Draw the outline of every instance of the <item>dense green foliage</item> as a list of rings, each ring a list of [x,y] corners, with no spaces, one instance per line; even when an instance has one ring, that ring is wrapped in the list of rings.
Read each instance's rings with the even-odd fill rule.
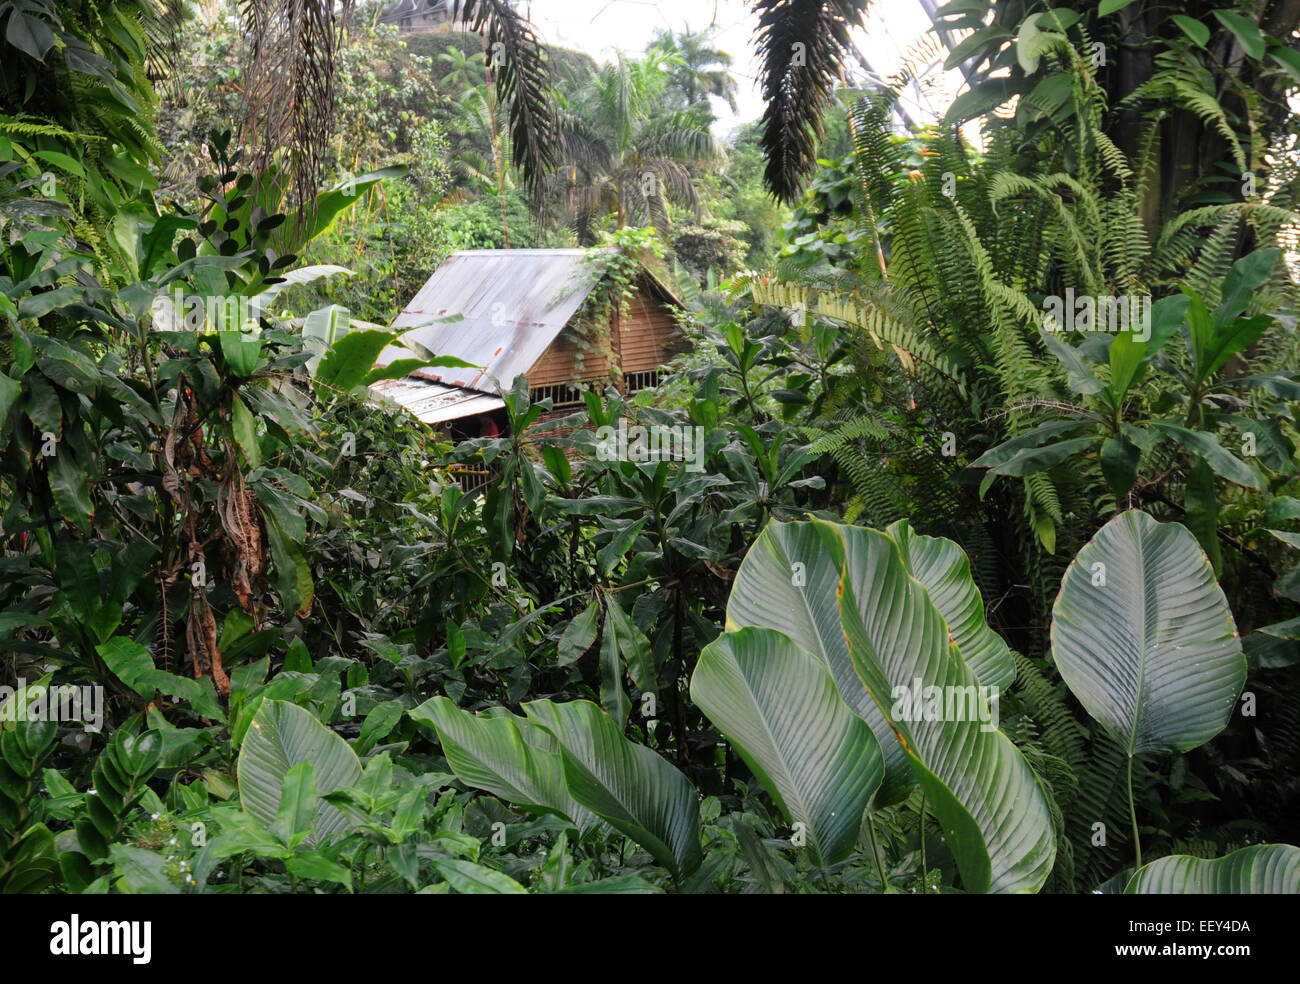
[[[1300,651],[1295,112],[1298,37],[1272,4],[1239,13],[1075,3],[1044,12],[1013,2],[948,4],[939,14],[971,85],[940,125],[902,129],[894,115],[907,75],[869,93],[834,88],[843,26],[761,3],[768,119],[719,140],[713,107],[733,96],[728,57],[705,34],[665,35],[611,66],[540,44],[508,4],[465,4],[473,31],[399,37],[364,11],[330,43],[329,107],[301,146],[264,154],[270,107],[250,116],[246,24],[220,3],[171,25],[149,4],[6,4],[0,94],[0,684],[15,690],[0,714],[0,892],[1159,892],[1300,890]],[[378,354],[402,337],[384,327],[451,250],[590,245],[599,282],[577,320],[589,354],[645,264],[684,298],[682,354],[657,385],[635,393],[593,384],[567,417],[514,380],[499,435],[457,441],[367,397],[370,383],[458,360],[417,351],[381,369]],[[1044,318],[1074,296],[1150,300],[1145,334]],[[1119,36],[1141,36],[1148,59],[1112,73],[1092,56]],[[609,445],[621,428],[675,435],[676,448]],[[792,39],[808,44],[809,79],[779,59]],[[488,480],[463,492],[466,469]]]

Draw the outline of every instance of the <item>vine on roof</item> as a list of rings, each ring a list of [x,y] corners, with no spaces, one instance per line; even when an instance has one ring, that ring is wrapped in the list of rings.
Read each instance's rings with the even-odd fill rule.
[[[664,257],[664,248],[653,229],[625,227],[614,233],[603,235],[601,245],[589,250],[583,261],[595,279],[595,284],[574,319],[574,370],[570,385],[576,386],[586,378],[586,362],[590,355],[603,356],[611,378],[617,379],[617,360],[610,325],[616,310],[620,318],[627,316],[629,302],[636,291],[638,275],[647,262]]]

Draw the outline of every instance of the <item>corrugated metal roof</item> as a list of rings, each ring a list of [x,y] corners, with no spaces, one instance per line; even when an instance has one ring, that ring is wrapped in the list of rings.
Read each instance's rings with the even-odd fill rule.
[[[501,398],[455,387],[442,385],[418,378],[409,376],[404,378],[382,381],[371,386],[370,391],[373,397],[393,402],[402,407],[426,424],[437,424],[502,408],[506,405]]]
[[[481,368],[439,368],[420,370],[417,376],[447,385],[494,393],[510,387],[515,377],[531,369],[583,303],[596,281],[591,265],[583,261],[592,251],[580,249],[465,250],[450,254],[391,325],[394,329],[419,326],[403,336],[403,344],[415,343],[432,354],[456,356]],[[381,365],[411,354],[390,346],[378,358]],[[458,315],[463,319],[446,323],[429,322]]]

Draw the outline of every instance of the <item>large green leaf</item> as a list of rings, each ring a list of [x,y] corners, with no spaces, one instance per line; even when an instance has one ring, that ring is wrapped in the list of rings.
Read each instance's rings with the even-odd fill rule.
[[[259,501],[262,511],[278,579],[278,583],[283,609],[295,611],[300,617],[306,617],[312,606],[314,595],[314,583],[311,576],[311,569],[301,543],[294,539],[293,532],[282,524],[282,519],[267,503]]]
[[[915,783],[915,777],[886,717],[859,682],[843,633],[837,598],[843,559],[842,544],[832,527],[805,522],[792,523],[770,522],[748,550],[738,570],[727,604],[726,628],[729,632],[749,626],[774,629],[827,665],[844,703],[870,726],[884,757],[885,774],[877,797],[878,805],[898,801]]]
[[[1266,41],[1258,26],[1252,21],[1234,12],[1226,10],[1214,10],[1213,15],[1234,34],[1246,52],[1256,59],[1262,59],[1266,49]]]
[[[1001,468],[1024,452],[1040,448],[1067,433],[1089,426],[1092,422],[1087,420],[1048,421],[985,452],[971,464],[971,467],[986,467],[1000,473]]]
[[[698,794],[685,776],[652,750],[625,739],[611,717],[590,701],[559,703],[542,700],[523,704],[527,716],[555,736],[561,748],[567,787],[573,798],[644,848],[679,880],[699,867],[702,858]]]
[[[1210,29],[1200,21],[1184,15],[1174,14],[1171,18],[1184,33],[1195,43],[1201,47],[1206,47],[1210,39],[1211,34]]]
[[[84,466],[76,461],[71,450],[65,447],[58,449],[49,466],[49,483],[57,507],[61,515],[86,535],[90,535],[94,511],[88,479]]]
[[[259,467],[262,460],[256,420],[236,392],[231,397],[231,408],[232,430],[247,465],[251,469]]]
[[[450,768],[462,782],[487,791],[518,806],[557,814],[571,821],[583,832],[598,824],[598,818],[574,800],[567,790],[559,747],[550,734],[524,719],[508,714],[489,716],[472,714],[459,708],[446,696],[435,696],[410,712],[411,717],[434,726]]]
[[[316,367],[316,381],[346,391],[390,376],[385,371],[374,371],[375,361],[386,347],[398,344],[403,331],[390,331],[379,329],[354,329],[345,334],[335,338]],[[426,359],[404,365],[403,376],[417,367],[471,367],[470,363],[453,356],[433,356]]]
[[[262,337],[256,333],[246,333],[240,330],[221,330],[216,332],[222,354],[234,373],[243,379],[252,375],[261,361]]]
[[[121,636],[114,636],[95,648],[109,669],[120,679],[140,695],[152,701],[158,692],[188,700],[194,712],[215,720],[225,720],[225,713],[216,699],[210,680],[199,680],[178,676],[156,668],[148,649],[138,642]]]
[[[380,330],[353,330],[333,341],[317,366],[316,373],[317,382],[348,391],[360,385],[382,351],[397,340],[398,333]]]
[[[1134,383],[1140,381],[1146,372],[1147,342],[1136,337],[1131,332],[1120,332],[1113,338],[1109,347],[1109,362],[1111,370],[1111,382],[1105,391],[1111,407],[1121,407],[1129,390]]]
[[[772,629],[748,628],[721,636],[702,651],[691,681],[691,698],[733,744],[791,822],[804,823],[812,847],[823,866],[843,860],[854,848],[867,804],[884,775],[882,750],[867,724],[844,704],[825,665]]]
[[[1103,17],[1123,9],[1131,4],[1134,0],[1101,0],[1097,15]]]
[[[1214,435],[1203,431],[1194,431],[1168,421],[1150,421],[1149,426],[1170,437],[1189,451],[1204,459],[1216,473],[1236,484],[1255,489],[1264,489],[1266,480],[1257,468],[1242,461],[1223,448]]]
[[[586,608],[569,623],[559,641],[557,647],[557,665],[566,666],[574,662],[588,651],[596,638],[599,613],[599,603],[593,600]]]
[[[268,828],[275,824],[280,808],[283,783],[291,768],[304,761],[311,762],[316,774],[316,789],[319,796],[309,844],[321,844],[350,829],[352,825],[339,810],[323,800],[326,794],[356,783],[361,774],[361,764],[354,751],[344,739],[327,728],[307,710],[292,703],[269,699],[263,700],[247,731],[238,758],[238,782],[243,809]]]
[[[1042,447],[1028,448],[1019,452],[1007,461],[995,466],[991,470],[998,474],[1010,476],[1022,476],[1046,471],[1076,454],[1086,451],[1097,443],[1097,437],[1089,436],[1059,441]]]
[[[282,784],[281,797],[275,822],[271,825],[271,832],[287,845],[296,846],[297,842],[310,836],[314,829],[316,813],[320,803],[317,791],[314,766],[308,758],[293,765],[287,772]]]
[[[1189,856],[1170,856],[1159,859],[1140,868],[1134,873],[1125,890],[1126,894],[1300,894],[1300,848],[1281,844],[1247,846],[1218,859],[1207,860]]]
[[[967,91],[956,98],[950,106],[944,120],[944,126],[956,126],[970,119],[988,114],[994,109],[1008,101],[1013,95],[1007,78],[992,78],[975,84]]]
[[[1111,491],[1118,496],[1127,495],[1135,483],[1141,455],[1141,448],[1123,435],[1113,435],[1106,438],[1102,445],[1099,460],[1103,475]]]
[[[408,168],[404,165],[391,165],[341,181],[336,187],[318,193],[311,206],[291,216],[291,223],[297,234],[298,241],[304,244],[328,231],[339,214],[351,208],[363,194],[381,181],[406,175]]]
[[[526,894],[526,889],[512,878],[496,870],[462,859],[434,859],[432,864],[436,871],[460,894]]]
[[[906,520],[900,520],[887,528],[886,533],[897,543],[901,558],[910,573],[926,587],[932,601],[948,625],[950,635],[961,656],[982,685],[1004,689],[1009,687],[1015,678],[1015,666],[1010,649],[1002,638],[990,629],[984,617],[983,599],[971,576],[969,559],[957,544],[947,539],[915,534]]]
[[[21,393],[21,383],[7,375],[0,373],[0,425],[6,420],[11,408]]]
[[[1292,49],[1278,46],[1272,49],[1270,56],[1286,71],[1290,74],[1293,80],[1300,83],[1300,53]]]
[[[854,667],[864,688],[885,715],[909,759],[948,842],[968,892],[1037,892],[1053,866],[1056,848],[1051,818],[1039,781],[1017,748],[995,726],[996,693],[989,701],[949,637],[948,628],[924,586],[908,574],[894,539],[878,531],[824,524],[838,534],[843,544],[844,564],[839,593],[841,617]]]
[[[1080,350],[1064,341],[1053,332],[1042,332],[1040,336],[1046,348],[1053,352],[1067,370],[1067,384],[1071,390],[1082,395],[1089,395],[1099,393],[1105,389],[1105,385],[1085,361]],[[1039,425],[1034,431],[1048,428],[1058,421]]]
[[[1205,343],[1203,351],[1198,351],[1197,381],[1202,381],[1217,373],[1230,359],[1250,346],[1273,324],[1273,319],[1266,315],[1248,319],[1240,318],[1215,328],[1213,334]]]
[[[1209,740],[1225,727],[1245,679],[1246,665],[1231,612],[1202,549],[1183,525],[1159,523],[1146,513],[1134,509],[1112,518],[1079,553],[1067,570],[1053,610],[1051,637],[1055,663],[1067,685],[1085,707],[1132,755],[1153,751],[1184,752]]]

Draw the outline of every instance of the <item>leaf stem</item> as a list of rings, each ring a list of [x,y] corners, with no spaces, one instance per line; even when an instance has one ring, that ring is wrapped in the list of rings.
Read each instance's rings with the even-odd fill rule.
[[[922,874],[922,894],[926,893],[928,889],[928,877],[925,838],[925,816],[926,800],[924,790],[921,797],[919,816],[919,832]]]
[[[1142,856],[1133,792],[1133,758],[1131,754],[1128,761],[1127,778],[1127,786],[1131,820],[1136,859],[1136,867],[1142,867]]]
[[[887,890],[889,886],[882,859],[879,853],[877,842],[876,833],[874,829],[874,819],[873,814],[869,811],[867,815],[868,823],[868,834],[873,858],[875,862],[882,886],[882,890]]]

